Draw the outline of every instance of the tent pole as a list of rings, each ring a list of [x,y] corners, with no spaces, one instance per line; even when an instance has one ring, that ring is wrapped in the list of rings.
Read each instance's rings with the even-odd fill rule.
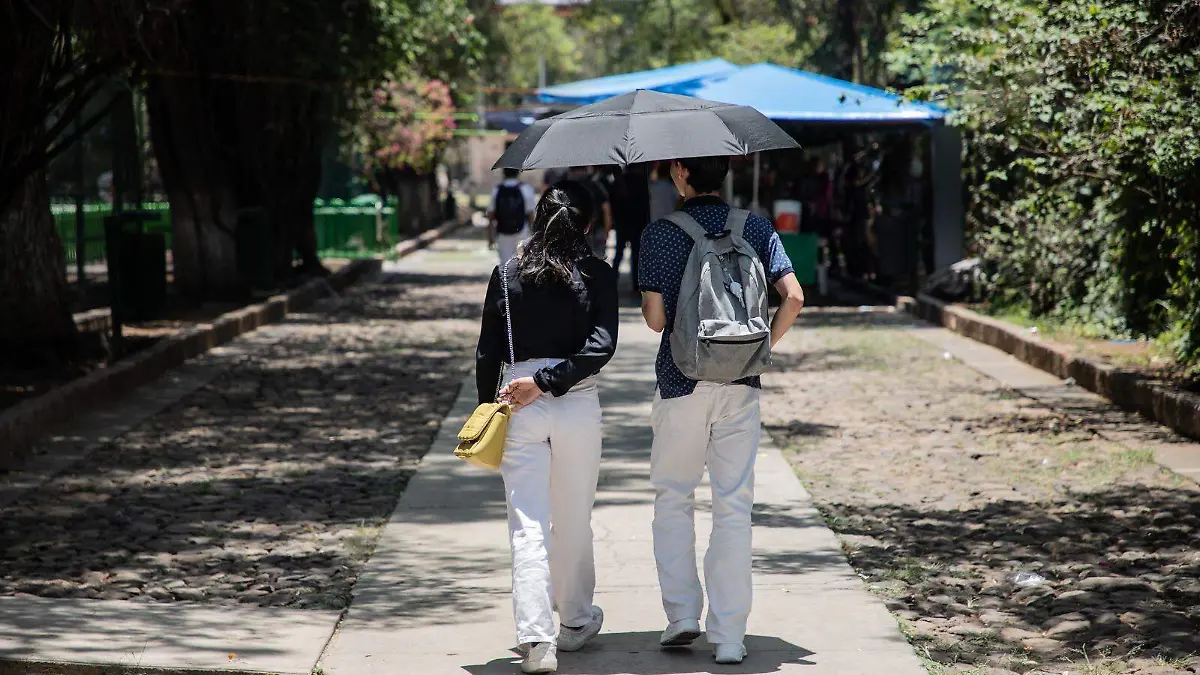
[[[753,178],[753,190],[750,209],[752,213],[758,213],[760,209],[759,198],[760,174],[760,153],[754,153]]]

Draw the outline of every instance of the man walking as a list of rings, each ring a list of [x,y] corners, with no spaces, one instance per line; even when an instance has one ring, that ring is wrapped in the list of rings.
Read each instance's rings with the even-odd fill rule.
[[[633,295],[640,298],[637,287],[637,279],[641,236],[650,219],[650,198],[648,178],[644,167],[631,166],[615,175],[614,188],[620,185],[620,191],[614,189],[611,194],[614,225],[617,233],[613,269],[619,274],[626,246],[630,249],[631,264],[630,268],[631,286]]]
[[[489,219],[488,236],[488,244],[497,246],[501,266],[515,256],[518,244],[530,236],[529,228],[532,224],[537,201],[537,197],[533,188],[520,180],[520,170],[505,168],[503,181],[493,189],[487,214]]]
[[[607,243],[613,224],[611,201],[608,191],[595,167],[577,166],[570,169],[568,173],[568,178],[580,183],[588,190],[592,197],[592,219],[588,235],[588,242],[594,256],[602,260],[607,260]]]
[[[689,312],[677,327],[677,307],[682,293],[690,302],[700,295],[721,295],[735,323],[758,324],[758,336],[774,347],[794,322],[803,305],[803,294],[777,234],[767,219],[729,208],[718,195],[730,166],[727,156],[676,160],[670,167],[671,180],[685,201],[681,211],[649,225],[643,235],[639,271],[643,315],[649,328],[663,333],[656,363],[657,388],[652,414],[653,438],[650,479],[656,491],[653,527],[655,558],[668,625],[661,637],[663,647],[684,647],[699,637],[704,594],[696,569],[694,509],[695,493],[707,464],[712,488],[713,529],[703,567],[709,605],[705,627],[718,664],[739,664],[746,655],[744,640],[751,603],[751,521],[754,469],[761,431],[758,375],[725,382],[691,380],[680,368],[681,361],[691,370],[697,355],[716,348],[717,339],[698,348],[694,325],[705,323],[704,304],[678,305],[679,313]],[[687,266],[694,248],[714,264],[705,265],[706,280],[723,279],[723,284],[696,284],[696,270]],[[774,284],[783,301],[767,328],[765,317],[766,303],[764,283]],[[769,359],[769,346],[750,347],[747,369],[757,373]],[[735,354],[746,342],[729,341],[722,347]],[[673,354],[673,344],[693,346],[690,354]],[[701,369],[727,370],[727,363],[701,364]],[[687,271],[689,288],[682,289]],[[686,325],[693,335],[681,333]],[[733,271],[720,269],[732,263]]]

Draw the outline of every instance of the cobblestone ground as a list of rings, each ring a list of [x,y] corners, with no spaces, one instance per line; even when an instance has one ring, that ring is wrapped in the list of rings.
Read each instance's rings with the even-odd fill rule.
[[[211,383],[90,456],[69,471],[0,510],[0,594],[163,601],[177,600],[301,607],[344,608],[357,573],[418,460],[424,455],[470,363],[486,276],[472,274],[484,252],[475,240],[443,242],[427,259],[446,262],[429,274],[393,274],[349,288],[343,297],[324,300],[311,311],[247,336],[244,353]]]
[[[911,331],[909,320],[893,313],[810,313],[780,348],[781,369],[765,379],[764,422],[812,494],[860,575],[888,604],[931,673],[1113,675],[1127,673],[1154,675],[1200,672],[1200,549],[1200,495],[1195,484],[1156,466],[1147,447],[1113,442],[1096,433],[1097,420],[1047,409],[945,355]],[[1120,425],[1144,428],[1147,438],[1162,433],[1132,417],[1120,415]]]

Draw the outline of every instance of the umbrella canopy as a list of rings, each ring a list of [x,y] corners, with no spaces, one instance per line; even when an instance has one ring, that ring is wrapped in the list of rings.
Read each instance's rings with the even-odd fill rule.
[[[626,165],[634,163],[691,157],[744,155],[769,150],[800,147],[789,135],[753,108],[709,101],[686,96],[639,90],[535,122],[512,143],[492,168],[530,169],[590,165]]]

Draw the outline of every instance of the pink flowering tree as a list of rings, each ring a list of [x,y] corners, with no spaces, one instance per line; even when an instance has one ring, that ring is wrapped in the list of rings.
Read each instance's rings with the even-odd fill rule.
[[[446,145],[453,138],[455,109],[448,86],[440,80],[411,77],[403,80],[389,80],[375,89],[372,97],[361,112],[356,126],[353,147],[358,163],[370,181],[383,195],[401,195],[401,183],[418,182],[431,176]]]

